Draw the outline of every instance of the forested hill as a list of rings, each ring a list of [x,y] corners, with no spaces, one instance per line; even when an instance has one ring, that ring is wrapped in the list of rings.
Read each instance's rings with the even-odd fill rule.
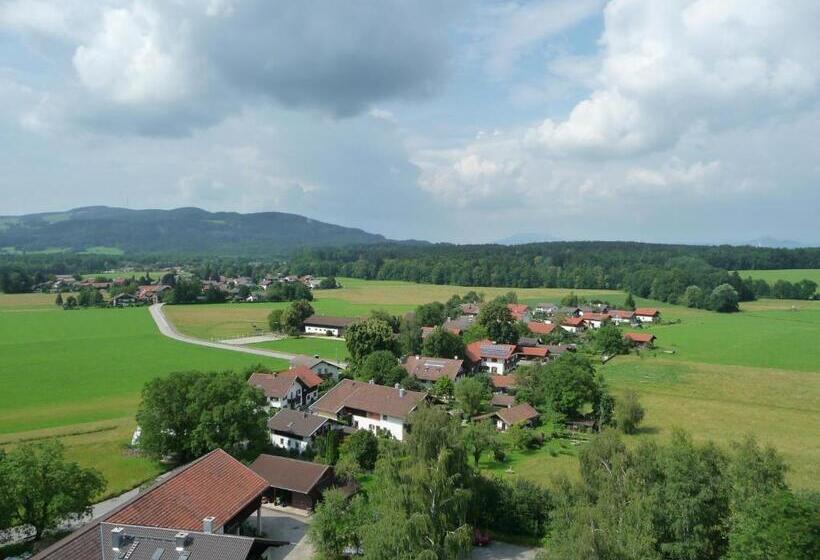
[[[196,208],[182,208],[171,210],[135,210],[98,206],[74,209],[69,211],[0,218],[0,250],[7,252],[55,251],[59,250],[143,254],[149,253],[265,256],[287,253],[296,248],[376,243],[386,241],[383,236],[318,221],[294,214],[271,212],[244,214],[229,212],[210,212]]]

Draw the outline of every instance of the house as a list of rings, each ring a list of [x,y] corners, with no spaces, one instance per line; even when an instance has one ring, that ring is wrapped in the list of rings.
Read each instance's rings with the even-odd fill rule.
[[[274,446],[303,453],[313,444],[314,438],[332,428],[331,421],[327,418],[306,412],[287,409],[282,409],[268,420],[267,426],[270,432],[271,442]]]
[[[130,558],[138,560],[167,557],[155,551],[160,548],[165,549],[168,543],[174,544],[173,553],[166,558],[199,558],[203,560],[246,560],[254,538],[234,536],[229,533],[239,534],[243,525],[255,511],[257,530],[260,526],[262,498],[270,491],[266,480],[222,450],[217,449],[179,469],[107,513],[93,520],[35,555],[32,560],[81,560]]]
[[[506,305],[515,321],[528,322],[530,319],[530,311],[528,306],[524,304],[510,303]]]
[[[537,313],[542,314],[547,316],[551,316],[555,314],[559,311],[559,306],[553,303],[540,303],[535,306],[534,311]]]
[[[288,506],[306,511],[311,511],[321,499],[321,495],[324,490],[334,485],[335,479],[333,468],[327,465],[278,456],[262,454],[250,465],[250,469],[266,481],[270,488],[271,501],[277,505]]]
[[[596,304],[593,304],[589,306],[584,306],[580,308],[579,313],[580,316],[584,316],[595,313],[600,314],[604,314],[608,313],[609,307],[605,304],[600,303]]]
[[[155,304],[160,302],[163,294],[167,291],[173,289],[167,285],[160,284],[158,285],[150,285],[140,286],[136,294],[136,299],[144,303]]]
[[[634,313],[635,318],[637,322],[644,323],[653,323],[660,322],[661,318],[660,311],[655,308],[637,308]]]
[[[306,367],[323,378],[331,378],[336,380],[344,369],[337,363],[322,359],[317,356],[296,355],[291,360],[290,368],[302,367]]]
[[[656,336],[650,333],[644,333],[626,332],[623,337],[634,347],[649,348],[653,347],[656,339]]]
[[[111,298],[110,305],[114,307],[128,307],[133,306],[138,304],[137,298],[133,294],[121,293],[116,295]]]
[[[303,405],[303,394],[308,390],[304,383],[298,376],[278,375],[257,372],[251,375],[247,383],[262,390],[267,400],[267,408],[297,408]]]
[[[310,369],[302,366],[298,366],[279,373],[276,377],[282,377],[286,378],[291,377],[299,380],[304,388],[302,392],[301,406],[308,406],[318,398],[319,388],[323,381],[319,375]]]
[[[558,309],[557,314],[563,315],[569,317],[579,317],[581,312],[580,307],[574,306],[563,306]]]
[[[516,357],[516,345],[508,344],[496,344],[488,340],[480,340],[467,345],[466,350],[467,359],[472,363],[475,368],[495,374],[505,374],[515,367]]]
[[[344,317],[337,317],[316,315],[312,315],[303,322],[303,327],[305,334],[339,337],[343,336],[346,328],[355,321],[355,319]]]
[[[576,346],[573,344],[556,344],[554,345],[546,345],[549,351],[550,359],[556,359],[558,358],[567,352],[573,352],[576,350]]]
[[[512,375],[490,375],[489,377],[492,388],[494,392],[506,393],[515,388],[516,386],[516,376],[511,374]]]
[[[465,331],[469,329],[473,324],[475,320],[473,316],[466,315],[462,315],[453,319],[449,318],[443,323],[442,327],[450,332],[459,336]]]
[[[585,320],[581,317],[569,316],[561,323],[560,327],[564,330],[571,333],[577,333],[585,330],[586,326]]]
[[[476,303],[465,303],[460,305],[461,313],[467,316],[475,317],[479,314],[480,310],[480,304]]]
[[[498,394],[493,394],[490,402],[491,406],[502,408],[510,408],[515,405],[515,397],[512,395],[497,393]]]
[[[556,325],[542,322],[531,321],[527,323],[527,328],[534,334],[541,336],[546,336],[552,333],[556,327]]]
[[[454,382],[463,374],[464,366],[464,361],[456,358],[452,359],[439,358],[420,356],[411,356],[406,359],[402,366],[407,371],[409,375],[415,378],[428,387],[433,385],[437,380],[443,377],[448,377]]]
[[[376,432],[381,431],[389,434],[399,441],[403,440],[406,430],[408,417],[426,397],[426,393],[411,391],[398,387],[389,387],[347,379],[343,379],[315,402],[310,409],[314,413],[335,420],[339,420],[344,417],[351,417],[352,426],[357,429],[364,429]]]
[[[506,431],[514,425],[529,426],[533,425],[538,419],[540,415],[529,403],[522,403],[517,405],[509,407],[501,408],[489,414],[476,417],[475,420],[490,419],[494,421],[497,430],[502,431]]]
[[[607,314],[603,313],[590,312],[588,311],[581,317],[584,323],[590,328],[594,329],[598,329],[602,327],[605,323],[609,321],[609,317]]]
[[[519,365],[528,365],[540,363],[547,361],[549,357],[549,349],[545,346],[519,346],[517,353],[519,356]]]
[[[630,324],[634,321],[635,315],[633,311],[629,310],[609,310],[608,313],[612,322],[618,325],[625,324],[623,323]]]

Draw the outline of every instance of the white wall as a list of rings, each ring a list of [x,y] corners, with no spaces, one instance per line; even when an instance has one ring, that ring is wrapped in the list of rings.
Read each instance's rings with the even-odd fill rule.
[[[380,420],[376,420],[363,416],[353,415],[352,418],[354,428],[372,431],[379,429],[388,431],[392,436],[399,441],[403,441],[404,429],[404,421],[398,418],[387,416],[382,416]]]
[[[301,453],[305,451],[309,445],[309,441],[296,439],[283,436],[271,432],[271,443],[277,447],[299,451]]]
[[[650,323],[655,322],[655,318],[654,317],[646,316],[640,316],[636,315],[635,317],[637,321],[644,323]]]
[[[301,403],[302,393],[302,386],[295,382],[294,382],[285,397],[285,399],[268,398],[268,406],[272,408],[288,408],[287,401],[289,399],[296,399]]]
[[[315,326],[305,325],[304,329],[306,334],[312,334],[325,336],[329,332],[333,336],[337,337],[340,335],[339,328],[323,327],[319,327]]]

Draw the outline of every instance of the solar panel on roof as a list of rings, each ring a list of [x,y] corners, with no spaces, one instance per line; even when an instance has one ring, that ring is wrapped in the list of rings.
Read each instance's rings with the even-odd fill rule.
[[[487,356],[492,357],[502,357],[508,355],[508,350],[505,348],[493,346],[481,346],[481,353]]]

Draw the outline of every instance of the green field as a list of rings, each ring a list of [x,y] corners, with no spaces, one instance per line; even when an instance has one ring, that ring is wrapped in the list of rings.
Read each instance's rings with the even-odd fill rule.
[[[313,356],[319,355],[322,358],[334,361],[345,361],[349,357],[349,353],[343,340],[311,337],[302,337],[298,338],[289,338],[273,341],[251,344],[252,347],[274,350],[283,352]]]
[[[70,453],[85,463],[99,467],[109,480],[109,491],[131,487],[145,478],[146,462],[127,455],[121,447],[129,441],[141,389],[147,380],[176,370],[191,369],[213,370],[245,367],[261,361],[276,369],[287,368],[286,362],[189,345],[166,338],[158,332],[146,308],[64,311],[53,306],[53,295],[26,294],[0,297],[0,407],[0,444],[60,434],[71,448]],[[77,433],[95,431],[102,426],[112,429],[86,434]],[[152,464],[151,473],[159,467]]]
[[[812,280],[820,285],[820,269],[779,269],[777,270],[739,270],[738,273],[743,278],[751,277],[754,279],[762,279],[770,283],[774,283],[778,280],[783,280],[791,282],[798,282],[804,279]]]

